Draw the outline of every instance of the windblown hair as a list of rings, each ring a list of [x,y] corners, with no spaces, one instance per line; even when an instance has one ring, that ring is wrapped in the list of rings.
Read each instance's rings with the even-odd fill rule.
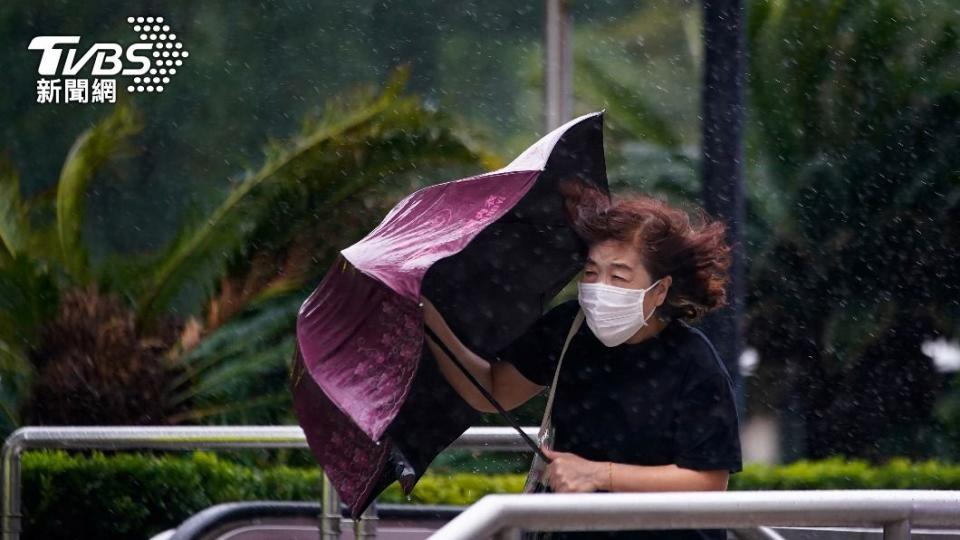
[[[564,197],[568,216],[576,233],[590,244],[610,239],[622,241],[636,247],[644,266],[654,281],[668,275],[672,276],[672,283],[666,299],[658,311],[662,318],[680,318],[695,322],[708,312],[727,305],[726,287],[729,279],[728,273],[731,262],[731,249],[725,240],[726,226],[723,222],[712,219],[700,206],[693,206],[693,217],[683,209],[672,206],[663,200],[635,193],[618,195],[612,199],[592,185],[578,178],[570,178],[559,183],[559,190]]]

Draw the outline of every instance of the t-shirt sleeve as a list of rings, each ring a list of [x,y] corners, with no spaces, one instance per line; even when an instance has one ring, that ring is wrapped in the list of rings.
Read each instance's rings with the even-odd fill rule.
[[[725,368],[715,359],[715,368],[708,370],[703,374],[695,374],[686,385],[677,402],[675,453],[676,464],[681,467],[697,470],[709,470],[726,469],[733,474],[742,470],[742,460],[739,430],[739,416],[730,379]]]
[[[496,357],[501,361],[509,362],[527,379],[542,386],[551,385],[562,347],[579,307],[578,302],[574,299],[557,305],[539,318],[520,336],[497,353]]]

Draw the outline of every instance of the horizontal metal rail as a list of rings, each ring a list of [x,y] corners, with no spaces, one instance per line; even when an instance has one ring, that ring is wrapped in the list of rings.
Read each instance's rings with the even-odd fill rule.
[[[211,448],[308,448],[304,434],[300,426],[185,426],[181,427],[153,426],[45,426],[19,428],[5,440],[2,457],[2,540],[18,540],[22,528],[21,485],[21,468],[20,455],[24,450],[45,448],[122,450],[127,449],[152,449],[185,450]],[[515,430],[509,427],[470,427],[448,449],[525,452],[529,450]],[[524,431],[535,438],[538,427],[523,427]]]
[[[467,540],[493,537],[508,538],[520,529],[549,531],[714,528],[743,528],[765,526],[883,526],[885,540],[908,540],[912,526],[943,528],[960,526],[960,491],[886,490],[808,490],[800,491],[666,492],[648,493],[552,493],[509,495],[487,495],[431,536],[432,540]]]

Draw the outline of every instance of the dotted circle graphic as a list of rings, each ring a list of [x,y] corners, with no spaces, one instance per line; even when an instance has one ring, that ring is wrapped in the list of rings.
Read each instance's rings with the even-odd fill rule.
[[[177,39],[177,35],[171,31],[171,26],[164,24],[164,18],[160,16],[129,16],[126,21],[138,35],[141,43],[151,44],[150,65],[148,71],[144,75],[151,75],[133,77],[133,84],[126,87],[128,92],[134,93],[139,92],[163,92],[166,86],[170,81],[170,76],[175,75],[177,70],[171,66],[183,66],[183,59],[188,57],[189,53]]]

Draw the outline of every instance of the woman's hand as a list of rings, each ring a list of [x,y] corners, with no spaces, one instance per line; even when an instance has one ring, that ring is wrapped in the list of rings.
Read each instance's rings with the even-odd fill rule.
[[[607,477],[607,467],[605,462],[598,462],[585,459],[573,453],[557,451],[544,447],[543,452],[551,461],[547,466],[545,472],[545,480],[554,492],[592,492],[605,486]]]

